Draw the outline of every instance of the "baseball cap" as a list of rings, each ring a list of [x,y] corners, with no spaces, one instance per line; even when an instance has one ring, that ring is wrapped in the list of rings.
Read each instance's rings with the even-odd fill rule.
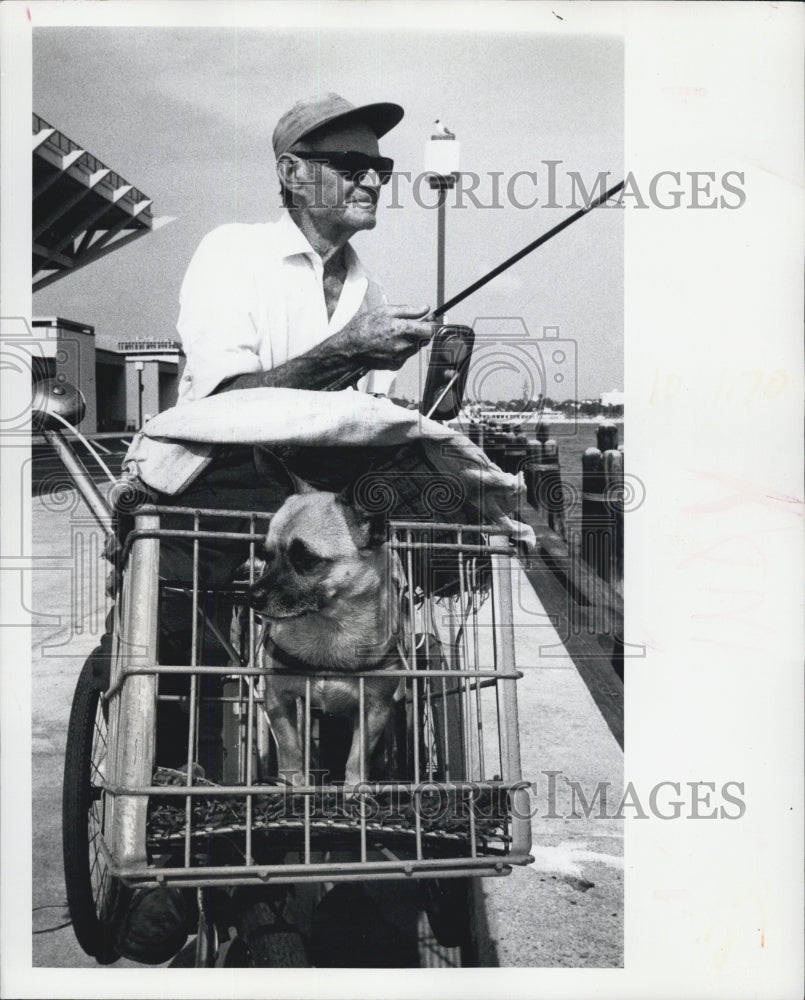
[[[404,115],[403,107],[393,103],[377,103],[355,106],[337,94],[330,92],[319,96],[299,101],[279,119],[274,131],[272,142],[276,158],[287,151],[298,141],[321,127],[337,122],[347,125],[351,120],[365,122],[379,138],[396,126]]]

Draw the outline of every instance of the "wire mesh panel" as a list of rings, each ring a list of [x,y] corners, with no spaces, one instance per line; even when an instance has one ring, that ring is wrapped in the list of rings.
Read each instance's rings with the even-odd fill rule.
[[[318,880],[503,874],[529,860],[530,824],[527,789],[520,772],[510,574],[513,549],[508,539],[489,530],[419,522],[391,522],[387,546],[389,571],[399,583],[395,654],[378,668],[349,671],[358,709],[348,717],[323,711],[316,696],[322,686],[346,673],[275,664],[263,650],[268,628],[246,601],[246,592],[259,576],[259,559],[270,516],[256,513],[142,508],[127,539],[117,658],[106,698],[110,705],[110,743],[115,747],[105,785],[104,849],[115,874],[130,883],[200,885]],[[266,684],[277,671],[296,682],[295,724],[301,740],[302,773],[279,774],[276,742],[266,704]],[[392,695],[383,732],[374,747],[365,737],[380,679]],[[236,581],[218,579],[223,550],[243,555]],[[347,756],[357,728],[360,781],[346,782]],[[139,622],[138,647],[133,653],[125,616]],[[141,620],[144,608],[155,618],[150,634]]]

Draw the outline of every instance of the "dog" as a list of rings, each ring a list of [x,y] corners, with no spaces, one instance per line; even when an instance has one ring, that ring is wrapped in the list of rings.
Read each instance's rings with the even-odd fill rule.
[[[265,571],[248,590],[247,601],[269,625],[264,648],[264,666],[274,669],[266,674],[265,704],[277,746],[278,770],[296,786],[306,784],[302,723],[297,718],[296,699],[305,696],[306,678],[310,679],[311,706],[352,719],[353,733],[345,770],[345,785],[355,786],[368,775],[362,773],[359,719],[359,681],[350,675],[365,670],[398,670],[404,667],[399,642],[400,605],[402,589],[401,568],[387,546],[385,517],[365,514],[344,494],[310,492],[290,496],[272,518],[265,542]],[[400,677],[371,677],[364,680],[364,767],[389,720]],[[338,672],[334,677],[316,676],[317,670]]]

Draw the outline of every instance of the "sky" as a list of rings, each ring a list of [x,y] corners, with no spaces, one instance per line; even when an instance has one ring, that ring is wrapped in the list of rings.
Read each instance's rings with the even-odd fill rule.
[[[460,170],[478,175],[478,206],[467,196],[448,200],[446,230],[446,295],[453,295],[573,212],[571,172],[575,171],[589,190],[602,170],[611,184],[623,177],[623,45],[616,35],[567,34],[557,22],[558,33],[496,33],[489,30],[348,30],[225,28],[33,28],[33,110],[153,199],[154,216],[174,219],[161,229],[33,295],[34,316],[56,315],[94,325],[99,346],[115,346],[118,340],[175,335],[180,283],[196,245],[207,232],[222,223],[270,221],[280,213],[270,137],[278,117],[298,99],[332,89],[356,104],[385,99],[404,106],[403,122],[381,141],[381,151],[415,177],[422,172],[424,149],[435,118],[449,124],[461,145]],[[477,339],[469,395],[503,398],[541,391],[556,399],[592,397],[623,385],[623,212],[615,207],[595,210],[450,312],[449,321],[474,325]],[[393,208],[390,188],[384,189],[375,230],[358,234],[352,243],[394,303],[436,304],[436,216],[429,188],[400,180]],[[397,393],[417,398],[422,359],[411,359],[399,375]],[[556,161],[556,199],[548,206],[548,160]],[[547,326],[564,344],[540,348]],[[494,205],[492,173],[498,173],[500,196]]]

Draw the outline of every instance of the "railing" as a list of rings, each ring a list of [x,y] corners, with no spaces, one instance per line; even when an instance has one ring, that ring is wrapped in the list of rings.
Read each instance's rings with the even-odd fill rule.
[[[126,341],[118,342],[118,351],[130,353],[143,352],[163,351],[168,350],[181,350],[181,341],[164,339],[166,340],[144,340]]]

